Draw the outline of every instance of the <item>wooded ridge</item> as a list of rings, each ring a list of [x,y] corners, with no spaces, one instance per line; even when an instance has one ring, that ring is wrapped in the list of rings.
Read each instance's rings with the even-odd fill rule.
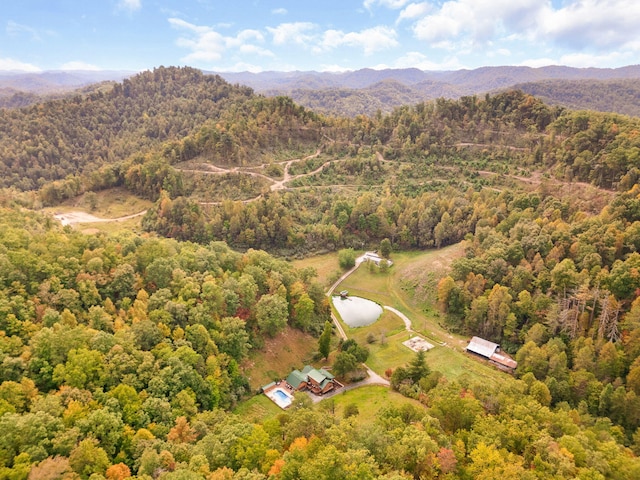
[[[430,101],[356,117],[323,116],[284,97],[266,97],[193,69],[169,67],[141,73],[108,89],[0,112],[0,352],[0,478],[165,479],[404,479],[408,478],[625,479],[640,477],[640,122],[639,118],[552,106],[521,90]],[[398,286],[449,335],[479,336],[498,343],[519,362],[513,378],[505,373],[495,385],[470,373],[453,379],[430,369],[428,353],[385,371],[394,391],[374,390],[390,400],[369,418],[362,407],[326,400],[315,407],[302,395],[288,411],[253,419],[229,411],[252,396],[247,375],[250,354],[284,332],[297,331],[313,344],[323,331],[330,332],[330,306],[313,268],[295,269],[287,259],[331,251],[348,268],[357,250],[378,248],[387,254],[459,244],[462,254],[439,277],[415,277]],[[144,233],[84,234],[39,211],[81,195],[106,194],[117,187],[154,203],[140,222]],[[368,350],[351,339],[339,345],[323,343],[317,360],[330,356],[337,372],[367,357]]]

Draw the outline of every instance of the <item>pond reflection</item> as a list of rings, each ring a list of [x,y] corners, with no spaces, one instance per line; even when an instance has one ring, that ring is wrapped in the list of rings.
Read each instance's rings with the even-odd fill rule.
[[[383,311],[382,307],[373,301],[359,297],[353,297],[349,296],[345,298],[338,296],[333,296],[332,301],[343,321],[350,327],[361,327],[369,325],[377,321]]]

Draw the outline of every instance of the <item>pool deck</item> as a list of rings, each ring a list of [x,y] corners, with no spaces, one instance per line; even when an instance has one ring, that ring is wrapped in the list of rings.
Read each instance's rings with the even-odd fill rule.
[[[293,401],[293,396],[294,392],[292,388],[284,381],[279,381],[271,384],[263,388],[263,393],[271,400],[277,405],[284,410],[293,402],[286,406],[283,406],[276,400],[275,393],[276,390],[281,390],[287,393]]]

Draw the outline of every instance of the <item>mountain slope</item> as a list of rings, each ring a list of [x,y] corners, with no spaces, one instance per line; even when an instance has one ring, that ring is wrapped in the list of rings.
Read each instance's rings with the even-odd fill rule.
[[[640,82],[635,79],[617,79],[615,80],[548,80],[517,84],[513,87],[543,99],[546,103],[565,106],[574,109],[587,109],[605,112],[613,112],[640,117]]]
[[[0,74],[0,91],[4,88],[11,88],[18,91],[30,92],[36,94],[42,95],[57,92],[71,91],[84,86],[105,81],[120,81],[135,74],[135,72],[119,71],[46,71],[38,73],[4,73]]]
[[[439,72],[421,71],[417,69],[394,69],[380,70],[364,69],[345,73],[311,72],[220,73],[222,77],[233,83],[242,83],[268,95],[287,95],[307,107],[330,114],[354,116],[358,114],[372,115],[378,110],[389,112],[395,107],[441,97],[456,99],[462,96],[482,94],[500,89],[517,88],[521,85],[544,81],[569,82],[560,89],[567,91],[565,95],[580,95],[584,83],[571,83],[577,81],[591,81],[593,86],[602,81],[631,81],[640,79],[640,66],[635,65],[616,69],[600,69],[594,68],[582,69],[560,66],[550,66],[538,68],[506,66]],[[640,96],[625,94],[625,109],[622,102],[583,102],[567,106],[631,114],[640,108]],[[615,95],[618,83],[612,83],[605,87]],[[549,99],[554,103],[566,105],[551,95]],[[398,84],[391,89],[396,91],[390,94],[389,87],[394,83]]]
[[[219,77],[202,74],[199,70],[188,68],[160,68],[150,72],[144,72],[115,86],[107,92],[100,91],[84,97],[78,95],[31,106],[20,110],[0,110],[0,186],[13,185],[26,190],[37,188],[47,181],[61,179],[68,175],[95,170],[104,164],[122,160],[135,153],[142,153],[154,146],[169,140],[181,138],[194,131],[230,105],[248,100],[254,93],[246,87],[233,87]]]

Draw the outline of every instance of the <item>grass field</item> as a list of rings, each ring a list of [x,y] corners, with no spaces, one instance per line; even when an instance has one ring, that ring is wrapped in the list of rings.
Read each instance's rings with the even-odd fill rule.
[[[272,339],[266,338],[264,347],[259,350],[251,351],[249,360],[242,366],[248,378],[252,391],[256,391],[262,386],[287,375],[294,369],[301,369],[306,364],[312,363],[312,357],[318,346],[318,340],[312,336],[295,329],[287,328],[284,332]]]
[[[384,310],[379,320],[368,326],[362,327],[352,328],[348,326],[343,322],[342,324],[345,331],[349,337],[354,339],[360,344],[364,345],[368,343],[367,339],[371,334],[375,339],[375,343],[380,343],[382,337],[388,337],[405,331],[405,326],[403,321],[396,315],[388,310]]]
[[[391,336],[387,337],[384,344],[377,342],[368,346],[370,353],[369,357],[366,363],[370,368],[380,375],[384,376],[384,371],[390,368],[392,369],[407,364],[415,356],[414,352],[401,343],[409,338],[409,334],[404,330]]]
[[[293,266],[298,269],[309,267],[313,268],[318,272],[317,280],[323,287],[328,288],[334,281],[338,279],[342,271],[339,265],[337,252],[333,252],[312,257],[292,261]]]
[[[94,234],[99,232],[103,232],[109,234],[116,234],[122,231],[129,231],[139,233],[143,233],[141,225],[142,216],[137,217],[121,221],[93,223],[78,223],[73,226],[73,228],[77,229],[86,234]]]
[[[153,202],[139,198],[122,188],[116,188],[94,193],[90,192],[69,200],[55,207],[42,209],[46,213],[57,214],[75,212],[84,212],[99,218],[114,219],[139,213],[151,207]],[[88,234],[102,232],[113,234],[124,230],[142,233],[141,225],[142,215],[134,218],[121,221],[93,223],[78,223],[73,225],[74,228]]]
[[[489,386],[495,386],[499,383],[513,381],[513,377],[496,369],[480,359],[472,357],[468,354],[459,350],[446,347],[437,346],[426,354],[427,361],[431,369],[442,372],[446,378],[462,380],[466,378],[471,381]]]
[[[412,322],[412,329],[437,346],[425,355],[430,368],[441,372],[449,379],[460,379],[466,376],[490,385],[509,379],[507,375],[484,363],[467,355],[464,351],[468,339],[448,332],[441,324],[436,302],[435,293],[438,281],[446,274],[452,261],[463,254],[463,244],[458,244],[443,249],[423,252],[405,252],[392,254],[394,264],[386,274],[364,264],[338,286],[337,290],[347,289],[350,295],[360,296],[397,309],[407,315]],[[401,319],[394,314],[385,310],[380,320],[369,326],[360,328],[350,328],[341,322],[347,335],[371,349],[367,365],[378,374],[383,375],[385,371],[408,363],[416,354],[401,343],[414,335],[407,332]],[[367,338],[372,332],[377,340],[371,344],[367,344]],[[384,341],[380,340],[384,332]]]
[[[242,417],[242,419],[248,422],[260,423],[269,418],[274,417],[284,411],[262,393],[254,396],[251,398],[238,404],[232,412]]]
[[[438,250],[403,252],[391,255],[395,264],[385,274],[375,269],[372,273],[365,263],[339,285],[338,290],[346,288],[351,294],[363,297],[398,309],[411,319],[413,330],[420,333],[428,339],[437,342],[445,342],[463,347],[467,344],[465,339],[452,335],[440,325],[440,317],[435,305],[435,293],[438,281],[446,274],[452,261],[463,254],[463,244],[457,244]]]
[[[336,416],[342,417],[345,406],[349,404],[354,404],[358,406],[359,414],[354,417],[356,424],[362,425],[374,422],[382,409],[391,405],[398,407],[407,404],[421,405],[420,403],[382,386],[366,386],[360,388],[348,391],[331,397],[335,402],[335,408]]]
[[[149,208],[154,204],[151,201],[142,199],[132,194],[123,188],[115,188],[97,192],[93,195],[86,193],[75,198],[68,200],[55,208],[45,210],[54,210],[60,213],[75,211],[82,211],[103,218],[116,218],[135,214]]]
[[[359,414],[353,417],[356,424],[362,425],[374,422],[383,408],[393,405],[397,407],[406,404],[420,405],[420,403],[382,386],[367,386],[344,392],[331,397],[335,404],[335,415],[341,419],[346,405],[353,404],[358,405]],[[244,421],[260,423],[283,412],[279,407],[264,395],[259,394],[237,405],[233,412],[241,417]],[[327,402],[326,398],[321,402],[320,406]]]

